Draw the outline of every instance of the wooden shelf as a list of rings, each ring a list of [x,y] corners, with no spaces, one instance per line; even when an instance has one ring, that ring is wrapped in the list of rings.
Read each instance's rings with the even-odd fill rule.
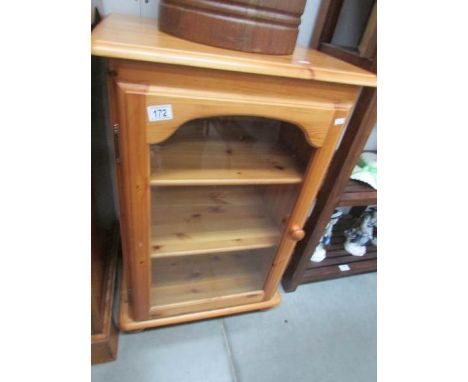
[[[257,142],[228,142],[221,140],[187,140],[172,142],[168,145],[152,146],[152,171],[150,184],[154,186],[207,185],[292,184],[302,183],[303,177],[303,171],[291,155],[273,143]]]
[[[349,228],[354,220],[348,215],[341,218],[334,228],[331,244],[327,248],[327,254],[325,259],[320,262],[314,262],[310,261],[304,273],[302,282],[318,281],[323,280],[376,271],[377,269],[377,247],[369,243],[367,246],[367,251],[365,255],[361,257],[351,255],[343,249],[343,245],[345,241],[344,230]],[[342,271],[338,266],[348,264],[350,270]]]
[[[350,206],[365,206],[377,204],[377,191],[373,188],[362,182],[351,180],[349,180],[344,190],[341,194],[337,206],[341,207]]]
[[[162,317],[152,317],[147,320],[135,320],[132,314],[130,305],[126,293],[122,292],[127,290],[127,281],[123,276],[121,291],[121,299],[119,315],[119,326],[122,331],[140,331],[145,329],[200,320],[207,319],[248,312],[265,310],[273,307],[279,305],[281,301],[281,297],[278,291],[270,299],[266,299],[262,296],[258,301],[247,296],[248,301],[243,302],[241,301],[236,305],[212,307],[206,310],[188,313],[183,313],[172,316]]]
[[[151,290],[151,315],[163,316],[168,309],[173,315],[176,308],[179,313],[185,313],[199,309],[202,304],[216,304],[217,299],[221,299],[224,306],[227,298],[231,297],[233,301],[244,298],[260,301],[263,296],[262,289],[273,259],[274,251],[270,249],[259,250],[195,256],[190,256],[171,258],[157,258],[152,260],[152,276],[153,284]]]
[[[278,245],[283,228],[274,221],[268,212],[260,190],[255,187],[159,187],[152,189],[151,257],[176,256],[223,252],[272,247]]]
[[[306,282],[319,281],[331,279],[372,272],[375,272],[377,269],[377,260],[376,259],[372,260],[367,260],[356,262],[349,264],[350,270],[346,271],[341,271],[338,265],[334,265],[325,267],[317,268],[308,268],[304,273],[303,277],[302,282]]]
[[[335,265],[348,264],[365,260],[372,260],[377,258],[377,249],[371,243],[367,247],[367,251],[365,255],[361,257],[351,255],[343,249],[342,243],[338,249],[330,248],[327,252],[327,258],[322,261],[318,263],[311,261],[308,267],[308,269],[324,267],[330,265]]]

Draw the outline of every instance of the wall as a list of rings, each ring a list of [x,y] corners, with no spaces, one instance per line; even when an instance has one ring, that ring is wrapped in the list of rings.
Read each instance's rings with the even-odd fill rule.
[[[127,14],[137,16],[157,18],[158,14],[159,0],[92,0],[92,6],[96,6],[103,17],[109,13],[116,13]]]

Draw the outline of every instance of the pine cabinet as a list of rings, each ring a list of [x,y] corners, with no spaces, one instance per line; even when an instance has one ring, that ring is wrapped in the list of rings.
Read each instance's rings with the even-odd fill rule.
[[[293,56],[270,56],[230,51],[184,41],[158,31],[153,20],[111,14],[93,30],[92,54],[108,57],[108,82],[110,118],[114,133],[123,253],[123,275],[121,299],[120,325],[123,330],[134,330],[273,307],[280,302],[278,286],[295,244],[304,237],[303,226],[362,86],[375,86],[375,75],[315,51],[298,48]]]

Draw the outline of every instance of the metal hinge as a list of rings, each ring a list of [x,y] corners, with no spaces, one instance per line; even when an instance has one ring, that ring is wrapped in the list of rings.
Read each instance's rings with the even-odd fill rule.
[[[117,163],[120,163],[120,149],[119,144],[120,132],[120,128],[119,124],[115,123],[112,127],[113,131],[114,143],[115,159]]]

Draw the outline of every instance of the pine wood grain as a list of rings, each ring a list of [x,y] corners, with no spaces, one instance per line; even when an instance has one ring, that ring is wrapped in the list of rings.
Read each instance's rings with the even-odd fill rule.
[[[123,133],[120,145],[121,159],[119,188],[126,241],[124,279],[120,325],[125,330],[134,330],[272,307],[279,302],[277,287],[295,244],[305,220],[360,90],[357,85],[368,84],[375,87],[375,75],[317,52],[305,50],[306,54],[280,57],[275,58],[227,51],[186,42],[158,32],[153,21],[109,15],[93,32],[93,53],[118,59],[109,60],[109,72],[117,94],[117,112]],[[228,116],[255,116],[296,125],[300,134],[280,135],[281,150],[308,145],[311,149],[300,156],[301,181],[283,185],[221,186],[210,194],[203,185],[179,187],[150,186],[154,175],[151,171],[150,144],[162,144],[181,131],[180,127],[193,120]],[[151,275],[151,262],[176,260],[183,256],[194,260],[202,256],[224,256],[254,249],[277,250],[265,277],[256,274],[267,262],[248,267],[254,257],[226,266],[230,273],[213,275],[202,269],[198,292],[187,289],[186,277],[194,278],[182,265],[173,273],[167,270]],[[172,120],[150,121],[146,112],[148,106],[172,104],[173,116]],[[152,306],[152,288],[162,288],[154,296],[163,296],[163,305]],[[289,174],[294,167],[285,162]],[[277,151],[263,156],[281,155]],[[283,193],[279,187],[288,187],[288,191]],[[278,187],[265,192],[266,187]],[[260,167],[267,159],[261,158]]]
[[[283,79],[277,82],[270,78],[263,83],[261,77],[255,78],[257,86],[250,82],[247,74],[228,74],[191,68],[179,68],[119,61],[110,63],[110,69],[120,94],[125,94],[125,99],[139,102],[119,103],[119,109],[131,109],[132,113],[123,114],[128,125],[140,132],[143,126],[146,130],[146,145],[141,141],[142,135],[138,136],[139,147],[133,148],[136,157],[142,157],[149,148],[148,143],[161,141],[178,132],[180,126],[187,121],[214,116],[252,115],[281,121],[294,119],[301,130],[306,141],[319,147],[309,154],[310,161],[297,201],[290,215],[280,206],[275,207],[289,222],[278,222],[274,213],[262,203],[233,208],[226,208],[225,216],[217,221],[209,218],[208,229],[201,230],[197,228],[187,234],[187,226],[191,218],[198,218],[199,211],[186,216],[186,208],[173,215],[174,211],[161,211],[157,215],[166,217],[168,221],[162,223],[161,235],[154,244],[154,229],[149,239],[148,249],[152,256],[158,256],[153,252],[165,249],[158,255],[192,255],[209,252],[213,253],[276,246],[281,239],[277,255],[264,286],[264,300],[269,301],[273,298],[279,281],[296,241],[291,235],[291,227],[296,226],[301,228],[327,167],[335,145],[345,125],[335,123],[336,119],[346,120],[359,89],[341,85],[326,85],[312,81],[306,86],[293,79]],[[149,257],[143,257],[146,250],[143,246],[129,256],[128,277],[136,280],[132,284],[131,297],[141,296],[141,303],[132,302],[141,312],[149,315],[150,307],[149,297],[145,297],[146,273]],[[175,117],[169,124],[148,123],[144,105],[172,103]],[[135,223],[141,224],[145,213],[150,211],[146,203],[146,185],[139,182],[133,185],[143,198],[130,199],[127,195],[124,202],[136,218]],[[144,224],[139,231],[129,232],[130,245],[139,245],[138,237],[146,230]],[[150,186],[149,154],[148,163],[142,163],[133,175],[148,173],[147,186]],[[170,225],[171,216],[183,218],[181,231],[179,222]],[[302,102],[293,102],[293,97],[303,97]],[[193,202],[193,195],[180,198]],[[151,203],[157,208],[164,205],[160,203]],[[122,161],[128,163],[125,151]],[[157,139],[152,138],[152,134],[158,134]],[[144,291],[140,296],[134,291]],[[169,76],[159,76],[166,72]],[[215,209],[210,212],[220,214]],[[261,90],[249,91],[256,88]]]
[[[144,97],[126,92],[124,88],[120,87],[115,83],[111,83],[110,89],[111,101],[118,103],[110,109],[116,111],[116,115],[111,115],[120,126],[120,138],[118,143],[121,160],[118,164],[117,171],[119,186],[120,213],[121,233],[123,245],[123,253],[125,269],[132,284],[131,292],[134,303],[133,308],[134,317],[141,320],[147,318],[149,314],[149,288],[150,282],[149,251],[150,203],[149,180],[149,151],[146,145],[144,123],[145,114],[144,105]]]
[[[333,155],[333,151],[337,144],[343,130],[341,126],[331,124],[328,129],[328,133],[323,146],[317,150],[312,155],[307,169],[305,175],[305,180],[299,194],[291,214],[286,225],[286,229],[283,232],[280,244],[278,248],[278,252],[267,280],[264,285],[265,297],[267,299],[271,298],[275,294],[282,276],[289,262],[291,254],[297,242],[295,232],[301,231],[308,216],[309,210],[315,200],[316,195],[327,170]],[[333,119],[345,117],[345,113],[337,111]],[[303,236],[306,232],[302,232],[299,236]]]
[[[302,171],[292,156],[273,143],[263,142],[240,142],[217,139],[187,139],[153,147],[151,155],[152,167],[152,172],[150,181],[151,185],[222,185],[237,184],[241,185],[254,184],[296,184],[302,182]]]
[[[162,319],[192,313],[198,313],[202,314],[204,312],[222,308],[249,305],[253,303],[261,303],[264,299],[264,293],[261,289],[259,290],[234,294],[222,295],[214,297],[210,297],[194,300],[153,307],[150,311],[152,318]]]
[[[253,187],[183,187],[171,188],[165,187],[152,190],[152,198],[151,257],[156,257],[231,251],[246,249],[271,247],[278,244],[282,229],[270,216],[262,199],[261,190]]]
[[[92,54],[99,56],[190,66],[230,71],[234,71],[264,75],[296,78],[376,87],[376,75],[317,51],[298,46],[291,56],[275,56],[233,51],[203,45],[184,40],[171,36],[159,31],[155,21],[151,19],[115,14],[111,14],[104,18],[92,32]]]
[[[336,111],[350,112],[358,94],[358,88],[348,85],[326,84],[319,82],[261,76],[256,76],[249,74],[224,72],[220,71],[127,61],[111,61],[111,66],[120,87],[129,93],[145,95],[147,107],[157,105],[171,105],[173,118],[168,120],[150,121],[146,117],[147,143],[161,143],[174,134],[182,125],[195,119],[225,116],[251,116],[286,122],[299,127],[310,145],[317,147],[322,146],[329,126]]]
[[[218,306],[212,302],[211,307],[202,305],[200,311],[165,317],[156,317],[141,321],[136,321],[132,315],[128,298],[127,293],[121,293],[121,300],[119,316],[119,326],[121,330],[128,331],[132,331],[193,321],[213,318],[253,311],[268,309],[278,305],[282,300],[278,291],[272,298],[267,300],[263,298],[263,291],[258,297],[256,292],[237,295],[225,296],[218,299],[218,303],[225,299],[229,301],[235,300],[237,302],[231,306]],[[127,289],[127,279],[123,276],[121,291]]]
[[[215,304],[223,305],[226,301],[225,296],[238,295],[238,297],[263,298],[262,288],[275,253],[274,249],[261,250],[170,258],[155,258],[152,262],[152,276],[153,282],[151,290],[151,316],[184,313],[200,309],[200,305]]]

